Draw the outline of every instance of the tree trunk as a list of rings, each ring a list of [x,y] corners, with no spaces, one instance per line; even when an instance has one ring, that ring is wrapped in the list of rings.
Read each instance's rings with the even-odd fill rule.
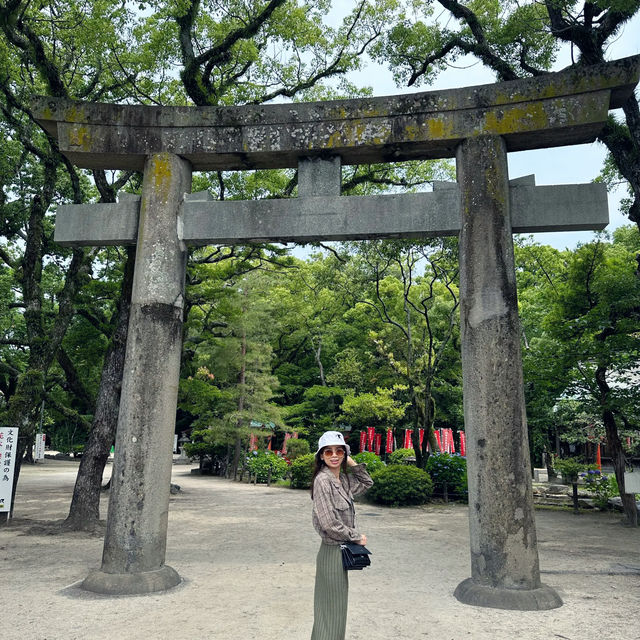
[[[624,475],[626,463],[626,457],[619,437],[613,412],[607,409],[603,413],[603,419],[606,431],[607,444],[611,452],[614,469],[622,503],[623,510],[627,519],[628,524],[633,527],[638,527],[637,508],[634,494],[625,493]]]
[[[578,488],[577,481],[573,481],[575,482],[572,482],[572,498],[574,513],[577,514],[579,513],[578,490]]]
[[[310,339],[312,347],[314,351],[314,357],[319,370],[319,375],[322,386],[327,386],[325,377],[324,370],[321,358],[322,344],[322,339],[320,336],[318,339],[317,348],[313,338]]]
[[[606,367],[599,365],[596,370],[595,377],[600,393],[600,403],[603,408],[603,420],[605,428],[608,448],[610,449],[616,478],[624,511],[628,524],[633,527],[638,527],[637,509],[634,494],[625,493],[624,475],[626,464],[626,458],[618,432],[616,420],[612,410],[607,405],[610,389],[606,379]]]
[[[238,411],[241,416],[244,410],[246,375],[246,351],[247,347],[246,338],[246,332],[243,327],[241,338],[241,365],[239,377],[239,384],[240,390],[238,402]],[[233,479],[236,479],[241,452],[241,436],[239,431],[242,424],[242,419],[238,418],[237,425],[238,433],[236,437],[233,465]]]
[[[99,521],[99,509],[102,477],[111,446],[115,439],[125,358],[126,344],[135,258],[135,247],[128,250],[117,313],[116,325],[113,336],[105,357],[92,428],[80,462],[69,513],[64,525],[74,530],[94,530]]]

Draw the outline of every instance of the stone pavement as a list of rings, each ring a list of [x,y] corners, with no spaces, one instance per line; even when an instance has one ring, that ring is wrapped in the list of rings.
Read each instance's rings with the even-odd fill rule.
[[[284,488],[249,485],[189,474],[191,467],[174,465],[173,481],[182,486],[182,493],[171,497],[167,561],[185,579],[181,585],[166,593],[112,598],[84,592],[76,587],[92,568],[100,567],[103,539],[78,533],[46,535],[50,528],[37,525],[66,517],[78,463],[47,459],[38,465],[22,467],[16,515],[8,529],[0,530],[0,569],[3,599],[2,627],[7,637],[25,640],[99,640],[129,638],[188,640],[195,638],[259,640],[302,640],[310,638],[315,556],[319,542],[310,522],[311,504],[308,493]],[[620,515],[590,512],[577,516],[567,512],[535,510],[543,581],[556,588],[566,604],[561,608],[544,612],[510,612],[462,605],[451,595],[457,584],[469,576],[468,507],[461,505],[432,505],[414,508],[388,509],[360,502],[357,506],[361,529],[367,534],[373,554],[371,567],[351,576],[347,640],[431,639],[638,640],[637,614],[640,590],[640,532],[621,525]]]

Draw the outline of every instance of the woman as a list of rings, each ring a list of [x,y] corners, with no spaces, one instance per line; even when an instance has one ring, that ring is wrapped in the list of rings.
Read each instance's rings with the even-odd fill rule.
[[[367,541],[367,537],[356,529],[353,496],[363,493],[373,484],[364,464],[357,464],[350,456],[350,449],[341,433],[329,430],[320,437],[316,454],[311,494],[313,501],[313,524],[322,541],[317,557],[314,599],[314,623],[311,640],[344,640],[345,636],[348,595],[348,576],[342,565],[342,555],[340,545],[345,542],[352,542],[364,545]]]

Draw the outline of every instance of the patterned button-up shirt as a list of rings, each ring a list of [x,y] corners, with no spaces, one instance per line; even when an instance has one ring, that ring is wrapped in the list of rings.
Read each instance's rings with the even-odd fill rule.
[[[350,474],[340,473],[339,480],[328,467],[324,467],[316,476],[313,488],[313,508],[312,519],[314,527],[325,543],[332,545],[338,545],[345,542],[358,542],[361,538],[362,534],[357,531],[356,527],[353,497],[364,492],[374,484],[366,469],[366,465],[360,464],[349,468]]]

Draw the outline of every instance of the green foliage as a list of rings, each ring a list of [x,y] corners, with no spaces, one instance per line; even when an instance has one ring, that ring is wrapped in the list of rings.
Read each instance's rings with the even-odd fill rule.
[[[617,483],[613,475],[609,476],[594,468],[591,468],[580,473],[579,478],[583,481],[585,489],[594,495],[594,503],[601,509],[607,509],[609,498],[619,495]]]
[[[268,450],[254,451],[247,456],[247,467],[251,473],[256,476],[257,482],[266,483],[269,477],[270,470],[270,480],[275,481],[281,479],[288,472],[289,466],[285,459]]]
[[[201,472],[210,473],[214,473],[214,461],[224,459],[231,441],[231,434],[226,432],[222,429],[213,427],[205,429],[193,430],[191,433],[191,441],[183,445],[185,454],[190,458],[194,459],[198,459]]]
[[[80,453],[84,448],[87,436],[87,433],[79,424],[66,421],[47,429],[51,439],[51,449],[65,454]]]
[[[445,484],[448,495],[453,494],[464,499],[468,493],[467,482],[467,468],[466,459],[458,454],[440,453],[435,453],[430,456],[427,462],[425,469],[429,474],[433,482],[435,488],[440,492],[445,492]]]
[[[355,461],[360,464],[365,462],[367,470],[370,475],[383,468],[387,465],[381,460],[379,456],[372,452],[368,452],[364,451],[366,452],[361,452],[352,456]]]
[[[393,465],[380,470],[372,476],[374,483],[373,487],[368,491],[368,495],[377,503],[394,506],[415,505],[427,503],[432,492],[433,485],[428,473],[414,466],[407,466]]]
[[[363,393],[358,395],[350,394],[345,396],[342,406],[345,421],[357,428],[362,426],[389,425],[394,425],[403,418],[406,410],[410,403],[400,401],[393,396],[408,389],[405,385],[396,385],[392,388],[377,388],[375,393]]]
[[[400,448],[390,453],[387,461],[388,465],[405,465],[410,463],[412,464],[415,460],[415,453],[414,449],[408,448]]]
[[[290,467],[291,483],[291,488],[298,489],[307,489],[311,488],[312,477],[313,473],[315,456],[314,454],[309,453],[298,457],[292,462]]]
[[[285,412],[285,421],[293,429],[305,432],[312,443],[316,442],[324,431],[335,429],[342,400],[342,389],[318,385],[313,385],[304,391],[302,402],[288,407]]]
[[[588,466],[580,460],[576,458],[555,458],[553,464],[554,468],[562,474],[562,478],[565,483],[569,484],[577,482],[580,473],[588,469]]]
[[[634,381],[640,349],[640,337],[637,331],[640,302],[640,281],[635,272],[635,254],[640,243],[638,229],[628,227],[615,232],[613,242],[601,234],[596,241],[581,246],[574,251],[559,252],[548,247],[520,246],[517,250],[519,298],[523,330],[527,342],[523,354],[527,409],[535,458],[540,459],[541,450],[552,451],[555,438],[577,444],[605,435],[604,422],[608,415],[611,428],[615,424],[620,439],[637,436],[640,416],[640,389]]]
[[[297,438],[290,438],[287,442],[287,456],[289,460],[293,461],[302,456],[309,454],[310,450],[310,446],[308,441],[303,439]]]

